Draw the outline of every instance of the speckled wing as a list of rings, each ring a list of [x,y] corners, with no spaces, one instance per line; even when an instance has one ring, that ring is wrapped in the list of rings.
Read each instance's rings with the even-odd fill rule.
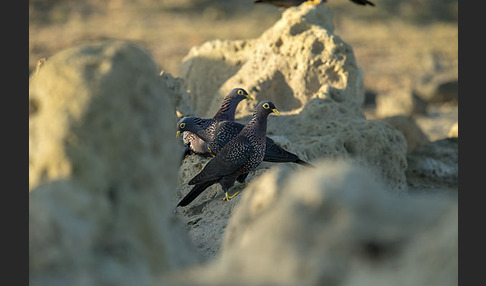
[[[280,146],[273,140],[267,136],[266,139],[266,148],[264,161],[271,162],[294,162],[298,160],[298,156],[294,154],[287,151]],[[230,141],[243,129],[244,125],[240,123],[231,121],[225,121],[217,124],[216,131],[216,140],[219,146],[221,146],[220,150]]]
[[[266,145],[265,156],[263,161],[277,163],[286,163],[290,162],[299,164],[305,166],[312,167],[314,166],[300,159],[297,155],[290,152],[286,150],[279,145],[273,140],[267,136],[266,139]],[[211,145],[211,150],[216,154],[243,129],[244,125],[240,123],[232,121],[223,121],[216,124],[215,141]],[[222,137],[221,134],[226,134]]]
[[[240,133],[244,126],[243,124],[233,121],[221,121],[216,124],[215,129],[215,139],[212,145],[217,144],[216,146],[211,146],[214,153],[218,153],[234,138]]]
[[[222,149],[220,153],[206,164],[202,171],[189,181],[189,185],[199,184],[203,182],[212,181],[217,180],[222,177],[233,173],[239,169],[248,159],[252,152],[252,148],[247,137],[239,136],[231,141]]]

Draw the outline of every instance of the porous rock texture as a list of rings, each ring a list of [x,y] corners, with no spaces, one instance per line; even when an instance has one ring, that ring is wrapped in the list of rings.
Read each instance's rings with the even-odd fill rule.
[[[363,113],[364,92],[361,72],[357,65],[351,47],[333,34],[332,15],[325,6],[302,5],[284,10],[281,19],[256,39],[240,41],[211,41],[191,50],[182,65],[182,76],[190,92],[196,117],[212,117],[221,104],[222,96],[235,87],[243,87],[258,100],[252,102],[245,100],[237,108],[237,121],[247,123],[250,119],[252,105],[263,99],[273,101],[281,113],[279,117],[272,115],[268,119],[267,135],[287,150],[296,154],[303,160],[311,163],[319,159],[351,159],[368,167],[373,175],[382,180],[390,193],[403,194],[407,192],[406,168],[407,143],[402,133],[387,123],[366,119]],[[185,221],[192,240],[207,259],[218,253],[225,227],[234,207],[240,200],[239,195],[229,202],[220,201],[223,195],[221,187],[216,183],[205,191],[188,206],[177,208],[178,214]],[[174,207],[191,189],[187,182],[201,171],[208,160],[191,156],[182,163],[179,172],[179,186],[173,203]],[[248,183],[277,163],[264,162],[246,178]],[[296,164],[284,163],[295,170],[305,168]],[[229,192],[239,191],[242,187],[237,183]]]
[[[297,115],[284,116],[276,118],[268,123],[270,134],[284,135],[290,143],[287,148],[307,160],[314,161],[320,158],[332,159],[337,158],[351,158],[360,163],[369,166],[370,170],[379,178],[383,180],[390,190],[399,193],[407,193],[405,171],[407,167],[406,157],[407,147],[405,139],[402,133],[387,123],[371,120],[367,120],[348,109],[342,107],[340,103],[336,103],[329,99],[314,98],[307,102],[302,111]]]
[[[419,83],[415,84],[414,91],[417,95],[423,99],[428,102],[435,103],[443,103],[447,102],[458,105],[458,77],[457,73],[439,73],[435,75],[423,78]]]
[[[452,137],[431,142],[418,148],[413,152],[407,155],[407,160],[409,165],[406,171],[407,178],[412,190],[417,190],[421,192],[444,192],[444,190],[453,190],[450,192],[446,192],[457,196],[458,182],[458,137]]]
[[[392,194],[361,165],[350,160],[316,161],[317,169],[304,169],[296,172],[285,165],[276,166],[254,180],[245,190],[229,221],[224,237],[222,251],[213,262],[198,268],[189,269],[185,274],[174,276],[175,285],[420,285],[458,285],[458,205],[456,200],[447,197],[415,196],[398,197]]]
[[[407,151],[408,153],[412,152],[419,147],[424,145],[430,142],[427,136],[421,129],[417,124],[413,117],[404,115],[396,115],[393,116],[382,118],[380,120],[392,126],[401,132],[404,136],[406,140],[407,144]]]
[[[332,14],[324,5],[302,5],[287,9],[282,13],[282,17],[257,39],[233,41],[211,41],[197,47],[193,47],[182,63],[182,76],[191,94],[196,115],[202,117],[212,117],[220,106],[222,98],[228,91],[235,87],[244,87],[258,100],[241,102],[237,109],[237,117],[240,122],[247,123],[253,110],[253,106],[261,100],[271,100],[282,113],[280,117],[269,117],[267,135],[273,138],[284,147],[300,156],[304,160],[312,161],[317,158],[344,157],[352,157],[370,164],[392,187],[400,192],[406,191],[406,181],[404,173],[406,166],[406,143],[402,134],[387,124],[378,121],[366,120],[363,114],[364,91],[361,71],[358,67],[351,47],[333,33]],[[189,172],[184,172],[190,176],[195,175]],[[189,181],[189,176],[181,181]]]
[[[29,276],[31,285],[158,285],[168,271],[199,261],[187,236],[180,227],[180,222],[171,216],[170,199],[176,184],[178,147],[173,136],[175,121],[175,106],[171,105],[170,89],[159,76],[159,70],[149,54],[134,43],[111,40],[87,44],[70,48],[50,57],[30,81],[29,100]]]
[[[427,113],[428,103],[411,90],[395,90],[383,94],[379,94],[376,98],[376,116],[380,118],[401,115],[411,116],[424,115]]]
[[[169,97],[173,106],[175,107],[177,117],[191,115],[195,113],[194,109],[192,105],[192,98],[185,88],[184,80],[179,77],[175,77],[170,74],[163,71],[160,73],[161,83],[169,89]]]
[[[309,98],[326,96],[343,105],[361,105],[364,99],[364,88],[361,70],[358,66],[351,47],[338,36],[333,34],[334,29],[332,13],[324,6],[303,5],[286,9],[279,20],[259,37],[255,39],[230,41],[214,40],[192,48],[181,64],[181,76],[185,79],[186,85],[193,97],[193,104],[197,114],[202,117],[211,117],[216,113],[225,94],[234,87],[243,87],[258,100],[252,102],[247,101],[241,102],[237,112],[238,118],[252,113],[254,107],[261,100],[272,100],[280,111],[296,111],[301,109]]]

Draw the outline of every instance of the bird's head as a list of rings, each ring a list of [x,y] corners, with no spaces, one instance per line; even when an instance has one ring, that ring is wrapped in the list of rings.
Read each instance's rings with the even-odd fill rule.
[[[196,126],[197,117],[187,116],[189,117],[184,117],[180,119],[177,123],[177,127],[176,138],[178,138],[183,132],[188,131],[194,131]]]
[[[234,88],[228,93],[228,97],[237,99],[240,101],[246,99],[250,100],[254,100],[247,92],[247,91],[242,88]]]
[[[275,113],[278,117],[279,113],[274,104],[270,101],[261,101],[257,106],[255,110],[257,114],[258,113],[267,115],[273,113]]]

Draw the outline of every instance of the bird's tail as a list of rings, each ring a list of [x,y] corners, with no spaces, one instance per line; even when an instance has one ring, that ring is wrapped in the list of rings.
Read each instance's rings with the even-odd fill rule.
[[[374,3],[367,0],[349,0],[357,4],[362,5],[368,5],[375,6],[375,4]]]
[[[177,207],[182,206],[186,206],[190,203],[201,194],[204,190],[216,182],[214,181],[210,181],[208,182],[203,182],[199,184],[196,184],[191,190],[177,205]]]
[[[315,168],[315,166],[311,164],[300,159],[298,159],[294,162],[303,166],[304,166],[312,168]]]
[[[315,166],[300,159],[297,155],[286,150],[276,143],[271,139],[267,137],[265,156],[263,160],[267,162],[280,163],[296,163],[308,167],[315,167]]]
[[[372,6],[375,6],[375,4],[369,1],[366,1],[366,4],[368,4]]]

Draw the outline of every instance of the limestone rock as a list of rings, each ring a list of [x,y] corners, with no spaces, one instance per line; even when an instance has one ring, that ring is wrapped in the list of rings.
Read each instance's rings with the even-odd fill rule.
[[[356,65],[351,48],[333,34],[331,13],[322,5],[316,7],[303,5],[284,11],[280,20],[257,39],[246,41],[212,41],[192,49],[185,61],[182,73],[191,95],[197,117],[212,117],[221,104],[222,96],[229,88],[240,86],[256,94],[257,100],[268,99],[274,101],[279,111],[286,110],[279,116],[268,117],[267,135],[287,150],[298,155],[303,160],[311,163],[320,159],[352,159],[368,167],[375,177],[383,180],[391,193],[407,193],[407,183],[405,174],[407,146],[403,133],[385,123],[366,119],[362,109],[364,98],[361,73]],[[205,191],[188,206],[177,209],[178,214],[186,223],[188,232],[196,245],[208,258],[218,253],[223,232],[234,206],[240,201],[239,196],[229,202],[220,201],[223,195],[220,185],[216,183]],[[180,167],[178,177],[179,182],[173,206],[193,187],[186,183],[200,171],[208,160],[190,156]],[[254,171],[249,174],[247,181],[251,182],[277,164],[264,162]],[[245,101],[238,106],[239,116],[236,120],[244,124],[250,120],[249,103]],[[321,70],[326,64],[313,65],[317,61],[323,63],[327,62],[340,76],[331,81],[330,74]],[[315,80],[319,82],[316,90],[305,84]],[[300,165],[285,163],[290,169],[304,169]],[[288,86],[292,91],[287,93],[276,90]],[[269,74],[280,72],[282,81]],[[230,192],[240,190],[240,186],[236,184]]]
[[[434,141],[418,148],[412,153],[407,155],[408,167],[406,173],[408,181],[415,189],[421,189],[426,190],[432,188],[454,188],[457,192],[458,180],[458,137],[453,137]]]
[[[230,41],[214,40],[192,48],[181,64],[181,74],[193,97],[193,104],[197,114],[203,117],[212,117],[219,107],[223,97],[231,88],[242,87],[258,100],[251,102],[241,102],[237,112],[237,118],[251,114],[255,105],[261,100],[272,100],[281,111],[292,112],[300,110],[311,97],[328,97],[344,105],[362,105],[364,100],[364,90],[362,73],[357,64],[351,47],[333,33],[334,28],[332,14],[324,5],[302,5],[287,9],[283,12],[280,20],[267,30],[258,39]]]
[[[457,122],[453,124],[449,131],[447,136],[450,137],[458,137],[458,122]]]
[[[183,278],[178,275],[180,284],[211,285],[396,285],[458,285],[458,201],[445,197],[411,196],[396,196],[387,191],[365,168],[348,160],[333,162],[316,162],[317,169],[305,169],[295,172],[287,166],[275,167],[253,181],[244,192],[227,226],[221,254],[211,263],[195,269],[188,269]]]
[[[437,74],[439,75],[432,76],[422,80],[419,84],[414,85],[414,91],[419,97],[428,102],[433,103],[443,103],[447,102],[458,104],[458,83],[457,74]]]
[[[224,194],[219,184],[214,184],[208,188],[194,200],[191,204],[186,207],[179,207],[176,212],[178,217],[185,223],[187,231],[193,243],[204,260],[209,260],[215,257],[219,253],[225,229],[234,208],[239,203],[241,196],[239,195],[228,202],[222,200]],[[182,164],[179,170],[177,191],[172,202],[172,206],[176,206],[179,201],[194,187],[186,183],[202,170],[204,166],[210,160],[195,156],[189,156]],[[245,182],[251,182],[275,164],[263,162],[255,171],[250,172]],[[242,188],[246,185],[237,183],[229,191],[230,195],[238,191],[246,191]],[[293,169],[304,168],[295,164],[284,164],[289,166],[289,168]],[[287,147],[283,143],[282,147]]]
[[[406,158],[406,142],[402,133],[385,123],[373,120],[366,120],[349,109],[343,108],[341,104],[326,100],[316,98],[309,101],[298,115],[281,116],[268,122],[268,133],[272,135],[283,135],[293,144],[287,148],[292,152],[296,153],[302,158],[311,162],[323,158],[351,158],[369,166],[378,177],[382,178],[390,189],[399,192],[406,192],[406,182],[405,171],[407,167]]]
[[[255,95],[257,100],[253,102],[245,101],[238,106],[238,120],[244,124],[248,122],[252,111],[250,107],[261,99],[272,100],[283,115],[268,121],[267,135],[272,138],[276,138],[285,143],[283,147],[296,154],[303,160],[310,161],[321,158],[351,157],[374,168],[379,176],[384,178],[391,188],[401,192],[406,191],[406,179],[404,173],[406,166],[406,143],[401,133],[387,125],[376,121],[367,121],[363,114],[364,91],[361,71],[357,65],[351,47],[333,34],[332,13],[324,6],[301,5],[287,9],[283,12],[280,20],[256,39],[235,41],[210,41],[192,49],[183,61],[181,73],[192,96],[196,115],[203,117],[212,117],[221,104],[222,96],[231,88],[241,86]],[[190,178],[185,176],[182,181],[187,182]],[[192,177],[197,172],[188,172]]]
[[[229,202],[221,201],[223,193],[218,183],[209,187],[190,204],[186,207],[180,207],[176,209],[176,213],[184,224],[189,236],[203,259],[206,260],[213,258],[219,251],[225,227],[232,210],[239,200],[239,195]],[[200,172],[209,159],[205,159],[197,156],[189,156],[183,163],[179,169],[177,192],[174,197],[172,203],[174,209],[178,202],[191,190],[193,186],[189,186],[187,182]]]
[[[407,179],[404,173],[407,167],[406,156],[406,142],[402,133],[389,125],[380,121],[365,120],[359,117],[348,117],[344,115],[339,116],[339,109],[331,102],[326,102],[321,99],[315,99],[310,101],[300,114],[275,117],[270,117],[268,121],[268,131],[270,137],[283,147],[296,154],[304,161],[313,162],[323,158],[332,159],[352,159],[368,167],[370,173],[384,182],[390,192],[397,193],[407,193]],[[178,208],[178,213],[187,225],[187,229],[195,244],[208,259],[215,255],[219,252],[223,232],[234,207],[239,204],[240,196],[236,197],[229,202],[221,201],[223,193],[218,183],[207,189],[187,207]],[[179,183],[176,196],[171,205],[176,206],[178,201],[193,188],[186,183],[202,169],[209,159],[202,159],[195,156],[189,156],[181,166],[179,172]],[[280,164],[263,162],[254,172],[250,172],[246,182],[251,182],[266,172],[275,165],[283,165],[295,170],[307,168],[291,163]],[[242,186],[237,183],[230,191],[230,193],[240,190]],[[331,118],[327,118],[325,114],[330,114]]]
[[[122,41],[102,41],[67,49],[49,58],[30,81],[29,92],[29,274],[31,285],[156,285],[168,271],[197,261],[188,237],[183,233],[177,220],[171,219],[170,199],[176,186],[177,164],[177,146],[174,137],[175,114],[170,99],[170,90],[161,82],[156,65],[149,54],[135,44]]]
[[[170,91],[169,93],[172,104],[175,108],[177,115],[180,116],[194,115],[195,113],[194,109],[191,103],[192,103],[191,95],[186,91],[184,81],[182,78],[172,76],[172,75],[166,72],[162,71],[160,75],[162,82],[162,84],[166,86]]]
[[[391,91],[384,94],[379,94],[376,99],[376,116],[379,118],[398,115],[406,115],[408,116],[423,115],[427,113],[427,102],[422,99],[410,90],[397,90],[395,91]]]
[[[449,103],[443,104],[432,104],[428,105],[428,111],[426,116],[413,116],[416,122],[422,130],[426,133],[429,140],[434,141],[442,139],[447,138],[449,132],[454,125],[454,124],[458,122],[458,109],[456,105]]]
[[[428,138],[425,134],[417,124],[413,117],[402,115],[398,115],[394,116],[386,117],[379,120],[389,124],[398,130],[403,133],[407,143],[407,152],[409,153],[413,151],[419,147],[424,145],[430,142]]]

